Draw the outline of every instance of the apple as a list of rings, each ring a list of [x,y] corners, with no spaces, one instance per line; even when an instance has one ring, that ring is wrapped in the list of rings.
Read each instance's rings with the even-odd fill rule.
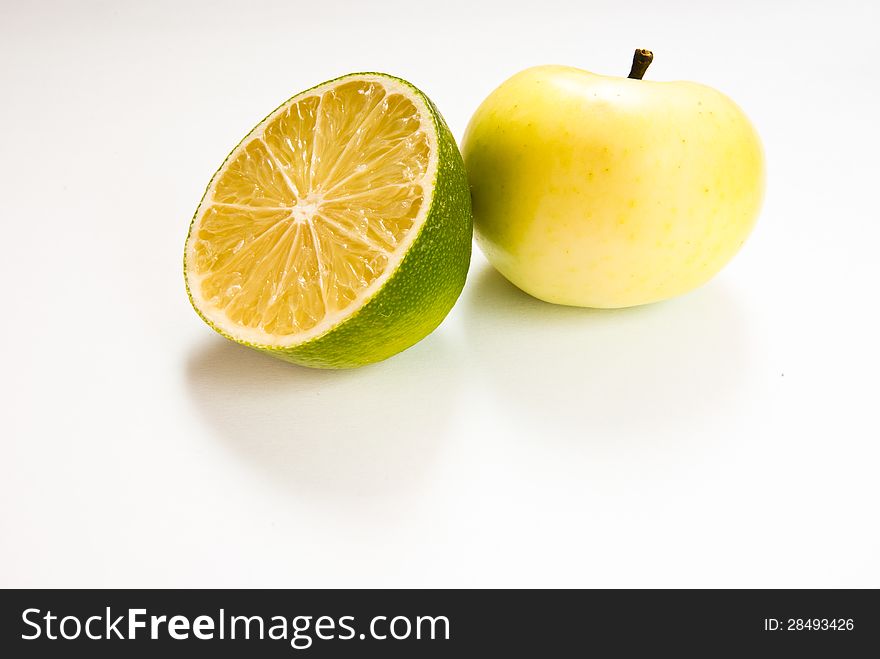
[[[741,109],[729,98],[712,88],[692,82],[653,82],[640,79],[653,58],[650,51],[637,50],[629,78],[609,77],[566,66],[537,66],[516,74],[491,93],[472,117],[463,140],[463,154],[472,192],[476,241],[495,268],[520,289],[544,301],[573,306],[615,308],[651,303],[683,294],[707,282],[733,257],[750,234],[763,198],[765,165],[759,136]]]

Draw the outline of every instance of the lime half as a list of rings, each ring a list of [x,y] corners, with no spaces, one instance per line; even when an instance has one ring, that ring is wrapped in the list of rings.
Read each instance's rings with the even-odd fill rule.
[[[329,368],[352,367],[382,360],[416,343],[434,329],[451,309],[462,290],[470,260],[472,221],[469,192],[461,156],[448,127],[430,100],[410,83],[387,75],[371,73],[345,76],[296,95],[270,114],[234,149],[211,180],[191,224],[185,248],[184,271],[188,294],[196,311],[214,330],[234,341],[304,365]]]

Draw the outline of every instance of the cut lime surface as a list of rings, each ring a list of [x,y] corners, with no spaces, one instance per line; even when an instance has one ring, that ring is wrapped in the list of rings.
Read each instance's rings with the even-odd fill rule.
[[[227,338],[299,364],[322,367],[351,367],[382,360],[410,346],[431,332],[451,309],[464,284],[470,257],[472,221],[469,194],[461,157],[450,131],[432,103],[410,83],[382,74],[354,74],[319,85],[290,99],[266,118],[233,150],[211,181],[192,221],[185,249],[184,266],[187,289],[194,308],[209,325]]]

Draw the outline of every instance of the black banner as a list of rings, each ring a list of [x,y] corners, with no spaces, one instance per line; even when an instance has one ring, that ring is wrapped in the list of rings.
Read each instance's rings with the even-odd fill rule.
[[[623,591],[477,590],[323,590],[0,590],[0,647],[5,657],[191,657],[195,656],[306,657],[384,656],[429,657],[471,656],[474,652],[508,653],[512,656],[577,656],[601,650],[603,656],[634,656],[634,652],[680,656],[714,656],[736,650],[754,655],[860,657],[880,649],[880,596],[873,590],[629,590]]]

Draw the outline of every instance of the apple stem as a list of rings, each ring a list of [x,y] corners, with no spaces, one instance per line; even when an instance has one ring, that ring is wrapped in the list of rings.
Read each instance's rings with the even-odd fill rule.
[[[631,69],[628,78],[632,79],[641,80],[643,76],[653,60],[653,54],[650,50],[642,49],[636,49],[633,57]]]

